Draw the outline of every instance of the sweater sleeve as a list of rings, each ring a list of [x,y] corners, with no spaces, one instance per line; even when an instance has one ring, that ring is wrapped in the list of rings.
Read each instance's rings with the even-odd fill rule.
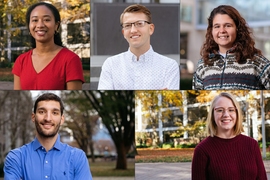
[[[195,149],[192,161],[192,180],[206,180],[207,178],[207,166],[208,158],[207,156],[199,146],[198,145]]]
[[[266,172],[262,158],[260,149],[257,143],[254,146],[254,153],[256,157],[254,158],[256,158],[257,170],[258,174],[257,172],[257,178],[255,179],[260,180],[267,180],[267,177]]]

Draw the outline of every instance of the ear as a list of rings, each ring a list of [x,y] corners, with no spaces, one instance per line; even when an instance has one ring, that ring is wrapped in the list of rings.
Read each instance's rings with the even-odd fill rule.
[[[32,122],[35,122],[35,115],[36,114],[32,113],[31,118]]]
[[[155,26],[154,24],[150,24],[149,27],[149,33],[151,36],[154,32]]]
[[[56,22],[56,27],[55,31],[59,31],[58,30],[60,26],[60,22],[58,22],[60,21]]]
[[[124,29],[121,30],[121,31],[125,39],[124,33]]]
[[[61,121],[60,125],[62,125],[63,124],[65,120],[64,115],[61,116]]]

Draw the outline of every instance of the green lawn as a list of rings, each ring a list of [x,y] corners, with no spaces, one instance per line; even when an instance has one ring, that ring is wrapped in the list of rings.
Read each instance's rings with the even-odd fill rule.
[[[109,177],[109,176],[114,177],[116,176],[120,177],[124,176],[133,177],[135,176],[135,163],[134,159],[128,159],[128,161],[127,170],[117,170],[115,169],[116,163],[116,161],[102,161],[97,159],[97,161],[93,163],[94,162],[90,162],[90,166],[91,172],[93,177],[100,177],[98,176]]]

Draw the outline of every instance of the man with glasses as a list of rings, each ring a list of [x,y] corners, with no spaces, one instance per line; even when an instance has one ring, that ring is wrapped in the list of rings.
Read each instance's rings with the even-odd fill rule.
[[[120,21],[122,28],[122,34],[129,44],[129,50],[119,54],[108,58],[103,64],[98,87],[99,90],[138,90],[171,89],[176,90],[180,88],[179,85],[180,76],[179,71],[179,67],[176,61],[167,57],[161,55],[155,52],[150,44],[150,37],[154,32],[155,25],[152,23],[151,12],[146,7],[138,4],[127,6],[120,17]]]

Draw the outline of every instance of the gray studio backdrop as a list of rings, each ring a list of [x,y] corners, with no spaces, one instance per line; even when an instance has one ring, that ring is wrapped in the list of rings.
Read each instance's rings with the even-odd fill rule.
[[[106,58],[113,55],[123,52],[128,50],[128,43],[124,38],[121,32],[120,20],[120,16],[124,9],[131,4],[127,3],[91,3],[91,55],[90,82],[91,84],[90,89],[97,89],[98,80],[100,75],[101,67]],[[145,4],[141,4],[146,6],[151,11],[152,15],[152,20],[155,26],[155,30],[153,35],[151,37],[151,44],[154,50],[159,53],[174,59],[179,63],[180,61],[179,51],[180,47],[180,4],[160,4],[149,3]]]

